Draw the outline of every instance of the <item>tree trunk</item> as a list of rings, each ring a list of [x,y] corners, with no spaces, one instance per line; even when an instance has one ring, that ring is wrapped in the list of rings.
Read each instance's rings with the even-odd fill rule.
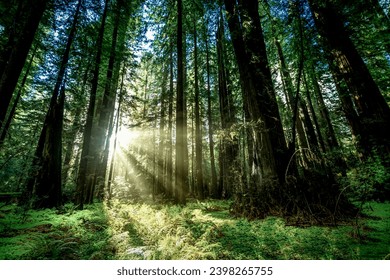
[[[266,54],[264,41],[258,13],[258,2],[253,0],[241,2],[240,15],[235,5],[234,1],[224,0],[228,14],[228,21],[231,35],[240,73],[240,78],[244,94],[247,96],[247,101],[251,120],[256,128],[253,130],[255,143],[255,160],[254,165],[262,181],[284,180],[284,172],[287,165],[285,161],[285,153],[287,149],[282,128],[269,68]],[[247,21],[251,28],[247,28],[239,25],[239,16],[242,21]],[[278,158],[278,163],[274,160]]]
[[[282,79],[282,83],[287,102],[289,108],[292,114],[294,114],[294,108],[295,100],[292,80],[288,69],[285,60],[282,48],[280,42],[275,38],[274,42],[278,52],[278,54],[280,69]],[[299,146],[302,149],[309,149],[309,144],[306,137],[303,122],[301,115],[296,118],[296,131],[298,136]],[[307,159],[304,154],[301,154],[303,162],[307,162]],[[298,105],[302,105],[299,102]]]
[[[234,107],[228,70],[226,66],[226,57],[224,45],[225,32],[222,15],[221,14],[217,34],[217,51],[218,73],[218,88],[220,105],[221,125],[223,132],[220,148],[220,181],[216,195],[217,199],[223,197],[228,198],[232,197],[235,187],[237,188],[240,184],[237,176],[240,172],[238,154],[238,135],[231,130],[236,121],[235,107]]]
[[[157,194],[166,193],[166,187],[164,179],[164,152],[166,144],[165,142],[166,140],[165,126],[166,110],[166,103],[165,101],[167,97],[167,91],[168,69],[164,64],[162,71],[163,71],[163,77],[161,86],[160,107],[161,105],[160,114],[160,120],[159,137],[160,135],[157,162],[158,162],[157,169]]]
[[[119,128],[119,124],[121,119],[121,113],[124,91],[123,86],[124,88],[124,79],[126,72],[125,66],[123,66],[122,73],[120,89],[119,94],[118,106],[117,110],[115,126],[115,130],[114,143],[110,165],[108,178],[107,187],[107,200],[110,201],[112,197],[112,190],[111,186],[114,179],[114,168],[115,158],[117,146],[117,137]]]
[[[375,151],[381,156],[389,154],[390,141],[390,137],[387,132],[390,128],[390,109],[362,59],[348,35],[343,24],[342,18],[329,1],[308,0],[310,5],[318,32],[322,37],[325,48],[331,62],[338,70],[340,77],[344,80],[353,99],[362,127],[362,133],[360,141],[360,147],[363,152],[363,156],[366,157],[375,153]]]
[[[23,92],[25,84],[30,73],[30,70],[38,47],[38,45],[36,45],[32,54],[28,65],[20,85],[19,89],[12,106],[11,110],[7,116],[7,120],[3,126],[0,125],[0,133],[1,131],[0,138],[0,147],[1,147],[8,133],[9,128],[14,117],[16,110],[18,104]]]
[[[184,122],[185,120],[184,84],[183,52],[183,33],[182,22],[183,18],[182,11],[182,0],[178,0],[177,3],[177,74],[176,115],[176,149],[175,172],[175,199],[177,203],[184,204],[186,203],[186,194],[187,186],[185,186],[186,178],[183,178],[187,172],[185,170],[185,151],[186,139],[184,139],[185,133],[184,131],[186,127]]]
[[[211,99],[211,93],[210,70],[210,56],[209,52],[208,37],[206,32],[206,60],[207,82],[207,107],[208,125],[209,147],[210,153],[211,175],[211,181],[210,192],[212,197],[213,197],[217,196],[215,191],[217,188],[217,176],[215,162],[214,144],[213,135],[214,132],[212,116]]]
[[[70,165],[73,155],[74,148],[76,139],[76,137],[81,130],[81,121],[80,121],[84,107],[84,101],[83,105],[78,105],[78,106],[74,114],[72,125],[70,129],[70,132],[65,144],[66,145],[64,158],[63,165],[62,176],[62,180],[63,184],[66,184],[71,166]],[[87,65],[82,78],[81,83],[82,83],[80,92],[83,93],[86,91],[87,81],[88,76],[90,72],[91,62],[92,61],[88,60]],[[77,159],[74,163],[74,169],[78,169],[75,167],[78,163]]]
[[[37,170],[37,175],[29,180],[27,189],[30,191],[34,190],[33,195],[34,195],[33,206],[36,208],[51,207],[57,207],[62,203],[61,192],[62,179],[62,138],[63,116],[65,97],[65,74],[69,59],[71,48],[76,31],[81,5],[81,0],[79,0],[76,10],[59,70],[59,71],[47,114],[43,126],[36,151],[35,155],[34,166]]]
[[[174,197],[173,185],[173,145],[172,141],[173,135],[173,107],[174,85],[174,79],[173,74],[174,76],[173,65],[174,61],[173,60],[173,42],[171,42],[170,59],[170,77],[168,105],[168,119],[167,142],[167,179],[166,190],[169,197]]]
[[[321,90],[319,86],[314,67],[311,62],[311,68],[308,72],[317,102],[321,117],[324,121],[325,125],[324,124],[326,138],[325,138],[327,146],[328,146],[330,150],[334,149],[339,147],[338,141],[330,118],[329,112],[325,104]]]
[[[17,18],[22,22],[15,23],[20,27],[19,34],[15,36],[15,40],[10,40],[10,46],[5,47],[10,50],[4,54],[6,57],[1,59],[3,64],[1,71],[2,71],[0,79],[0,130],[4,122],[13,93],[15,89],[29,51],[31,47],[35,34],[46,7],[48,0],[42,0],[30,1],[24,0],[26,3],[21,12],[21,16]]]
[[[112,38],[109,58],[104,91],[103,98],[99,111],[100,113],[95,137],[96,141],[96,151],[97,157],[94,183],[97,189],[96,194],[98,199],[102,200],[104,197],[104,189],[106,181],[106,174],[108,161],[110,140],[113,130],[113,122],[115,106],[116,92],[119,76],[120,63],[117,62],[121,60],[121,53],[123,48],[125,37],[124,31],[120,32],[121,18],[121,14],[124,14],[125,19],[124,22],[127,23],[130,15],[129,9],[125,7],[124,1],[117,1],[114,7],[114,24],[112,34]],[[121,52],[118,51],[120,48]]]
[[[62,139],[63,117],[65,97],[65,86],[63,85],[61,89],[61,92],[55,105],[49,109],[48,120],[46,128],[44,130],[46,134],[43,152],[40,156],[38,167],[38,173],[35,178],[35,188],[33,204],[33,208],[48,208],[57,207],[62,204],[62,183],[61,179],[62,173]]]
[[[276,211],[282,214],[296,214],[313,216],[317,219],[324,219],[333,218],[333,214],[328,214],[339,210],[338,206],[345,205],[345,199],[337,200],[340,195],[339,190],[331,178],[311,173],[309,178],[293,178],[289,169],[292,153],[288,151],[284,136],[269,67],[258,10],[258,0],[241,0],[238,6],[234,0],[225,0],[225,6],[227,11],[229,28],[240,74],[240,81],[243,94],[243,98],[248,110],[248,120],[252,127],[253,147],[251,151],[254,155],[249,157],[252,161],[251,179],[255,184],[256,189],[248,195],[236,195],[233,207],[233,211],[238,215],[244,215],[248,217],[263,217]]]
[[[93,182],[91,181],[94,176],[90,166],[95,156],[90,154],[90,147],[93,142],[92,139],[92,129],[95,110],[96,97],[98,86],[102,50],[103,38],[105,27],[109,0],[106,0],[99,30],[96,47],[97,49],[93,74],[89,104],[83,138],[83,142],[78,177],[77,179],[76,202],[81,210],[84,204],[92,202],[92,188]]]
[[[195,193],[200,199],[204,199],[205,192],[203,184],[203,170],[202,163],[203,159],[202,154],[202,135],[201,128],[200,105],[199,87],[198,66],[197,33],[196,24],[196,20],[194,20],[194,72],[195,78],[194,76],[195,84],[195,105],[194,103],[195,109],[195,145],[196,157],[195,161],[196,161],[195,167],[196,174]]]

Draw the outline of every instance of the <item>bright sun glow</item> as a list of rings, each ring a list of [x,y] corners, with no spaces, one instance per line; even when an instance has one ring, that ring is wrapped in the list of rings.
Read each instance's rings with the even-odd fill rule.
[[[118,144],[116,144],[120,147],[126,148],[134,142],[140,137],[141,133],[139,130],[131,130],[125,127],[121,127],[121,129],[118,133],[117,138]]]

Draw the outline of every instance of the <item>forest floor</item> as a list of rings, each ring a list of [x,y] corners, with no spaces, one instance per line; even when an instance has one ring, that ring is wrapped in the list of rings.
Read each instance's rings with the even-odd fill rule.
[[[61,211],[52,209],[26,211],[14,205],[0,204],[0,259],[156,259],[160,260],[175,259],[310,259],[318,260],[325,259],[390,259],[390,203],[369,202],[365,207],[366,217],[332,227],[320,227],[316,226],[300,227],[286,225],[284,219],[273,217],[252,221],[232,217],[229,213],[229,201],[209,201],[202,202],[192,201],[185,207],[161,204],[128,204],[115,201],[109,207],[101,203],[87,206],[84,210],[78,211],[69,203]]]

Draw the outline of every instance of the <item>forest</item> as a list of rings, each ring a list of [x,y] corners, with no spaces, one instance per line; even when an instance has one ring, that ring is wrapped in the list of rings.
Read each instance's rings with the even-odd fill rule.
[[[390,0],[131,0],[10,0],[0,2],[0,259],[371,259],[382,260],[390,258]]]

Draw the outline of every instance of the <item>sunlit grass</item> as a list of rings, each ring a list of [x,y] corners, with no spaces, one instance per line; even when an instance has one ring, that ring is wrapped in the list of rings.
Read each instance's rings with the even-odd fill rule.
[[[390,251],[386,237],[382,236],[372,243],[367,243],[350,236],[354,226],[324,227],[316,227],[300,228],[286,225],[282,219],[271,217],[264,220],[250,221],[243,219],[234,219],[228,215],[228,202],[192,202],[185,207],[175,206],[155,206],[143,204],[127,205],[117,203],[108,211],[110,220],[117,235],[125,231],[124,225],[130,222],[133,226],[130,234],[137,234],[142,240],[142,253],[136,255],[132,253],[138,245],[129,241],[124,247],[118,249],[120,258],[153,259],[383,259]],[[389,228],[389,212],[382,221],[370,220],[378,229],[378,233]],[[389,208],[389,204],[376,204],[380,208]],[[373,245],[376,250],[371,250]]]
[[[73,205],[68,205],[60,211],[50,209],[24,212],[22,208],[12,205],[0,207],[0,259],[155,259],[159,260],[174,259],[301,259],[329,260],[338,259],[388,259],[390,251],[390,203],[371,203],[365,212],[373,217],[359,218],[357,225],[354,220],[348,225],[342,225],[335,227],[309,227],[303,228],[286,225],[283,219],[274,217],[251,221],[233,218],[229,213],[230,202],[211,200],[203,202],[191,201],[184,207],[175,205],[120,202],[114,199],[109,205],[101,204],[94,204],[81,211],[76,211]]]

